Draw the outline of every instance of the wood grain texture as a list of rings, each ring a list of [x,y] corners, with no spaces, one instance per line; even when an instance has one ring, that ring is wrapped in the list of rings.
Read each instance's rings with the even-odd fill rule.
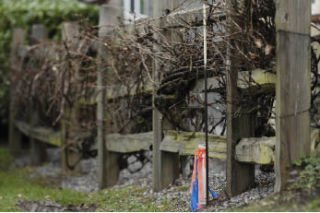
[[[161,18],[166,20],[164,23],[163,28],[179,28],[187,26],[202,26],[203,22],[203,14],[202,9],[191,9],[187,10],[178,10],[171,13],[167,16]],[[215,12],[211,14],[210,18],[214,19],[218,19],[222,20],[225,19],[225,13],[224,13],[220,11],[215,11]],[[207,14],[209,14],[209,8],[207,8]]]
[[[157,93],[157,89],[156,85],[153,85],[153,94],[152,101],[153,113],[152,118],[153,132],[153,169],[152,176],[153,174],[153,190],[156,192],[161,191],[162,187],[161,182],[161,155],[160,146],[162,138],[162,132],[161,115],[160,111],[156,108],[155,104],[155,100]],[[159,18],[163,15],[166,8],[166,1],[153,0],[153,17],[155,20],[154,26],[158,28],[161,24]],[[160,67],[159,62],[155,59],[153,62],[153,67],[152,76],[154,82],[160,82]],[[157,35],[155,34],[153,38],[157,40]],[[153,48],[156,49],[158,45],[154,45]]]
[[[244,138],[236,145],[235,152],[236,161],[257,164],[274,164],[275,155],[274,151],[276,142],[276,137],[262,137],[260,138]],[[184,132],[171,130],[164,132],[164,138],[160,146],[160,150],[166,152],[172,152],[177,153],[181,156],[193,156],[199,144],[203,143],[205,135],[201,132]],[[106,135],[108,143],[107,142],[108,151],[116,153],[132,153],[150,149],[153,143],[153,132],[146,132],[148,133],[128,134],[124,135],[116,134],[110,134]],[[15,121],[15,125],[19,131],[27,136],[48,144],[56,146],[61,146],[60,132],[54,131],[53,129],[41,127],[31,127],[28,123],[20,121]],[[226,159],[226,137],[223,136],[209,135],[209,142],[210,146],[209,153],[210,158]],[[320,131],[317,129],[313,129],[311,133],[311,150],[315,150],[320,138],[319,135]]]
[[[310,118],[309,116],[311,87],[310,84],[311,59],[310,32],[311,8],[311,0],[306,0],[302,1],[298,0],[282,0],[277,3],[276,25],[277,27],[277,83],[276,97],[277,101],[276,110],[277,137],[276,150],[276,166],[275,164],[276,178],[275,191],[281,191],[287,186],[288,170],[292,165],[293,161],[301,157],[310,153]]]
[[[160,145],[161,155],[161,181],[162,189],[169,187],[170,184],[174,183],[177,178],[179,177],[180,171],[180,160],[179,153],[173,152],[166,152],[162,150],[161,149],[161,145],[163,144],[163,140]],[[177,31],[177,29],[170,29],[166,31],[165,30],[164,34],[167,38],[169,42],[173,45],[182,41],[182,39]],[[173,129],[173,126],[165,116],[164,115],[164,119],[162,119],[162,130],[164,131]],[[172,11],[179,7],[179,0],[168,0],[168,2],[169,10]]]
[[[104,121],[105,117],[105,106],[106,88],[105,90],[106,83],[104,79],[106,74],[108,74],[108,70],[105,70],[103,67],[99,66],[97,70],[97,134],[98,156],[98,176],[99,188],[101,189],[112,186],[117,182],[120,170],[119,165],[117,160],[119,156],[119,154],[113,152],[109,152],[107,148],[107,143],[105,135],[107,131],[106,126]],[[120,9],[120,2],[116,0],[111,0],[108,4],[100,7],[99,14],[99,38],[102,39],[106,37],[110,33],[114,26],[119,25]],[[102,61],[108,59],[107,55],[107,51],[101,46],[98,51],[98,56]]]
[[[260,138],[245,138],[243,139],[237,144],[235,152],[235,158],[237,161],[256,164],[266,165],[273,164],[274,162],[274,151],[275,147],[276,139],[275,137],[262,137]]]
[[[254,165],[249,164],[240,162],[236,160],[236,147],[238,143],[241,139],[254,136],[254,128],[255,124],[254,122],[255,114],[246,114],[235,118],[231,117],[227,124],[227,176],[227,192],[230,196],[234,196],[239,194],[245,191],[253,185],[254,181]],[[234,108],[229,106],[230,111],[230,107],[233,112]]]
[[[160,150],[161,143],[162,139],[162,134],[163,129],[170,129],[171,125],[166,120],[162,120],[162,116],[158,109],[156,109],[155,104],[155,98],[157,94],[157,88],[155,83],[153,90],[153,130],[154,134],[153,151],[153,191],[159,191],[169,186],[178,177],[179,171],[179,157],[178,153],[168,152],[164,152]],[[166,12],[168,9],[171,10],[179,5],[179,0],[162,0],[164,1],[153,0],[153,18],[155,18],[154,26],[157,28],[162,28],[165,22],[166,16]],[[160,82],[161,78],[161,67],[158,61],[155,58],[153,69],[153,79],[156,83]],[[165,36],[173,43],[177,38],[174,32],[167,32]],[[158,35],[154,35],[154,39],[157,40]],[[158,48],[157,45],[153,45],[155,49]]]
[[[105,85],[104,77],[103,73],[104,71],[102,67],[98,67],[97,70],[97,110],[96,114],[97,126],[97,132],[98,162],[99,167],[98,170],[98,176],[99,188],[102,189],[106,188],[108,180],[107,179],[108,172],[107,159],[107,152],[105,138],[105,128],[104,115],[105,99],[104,99],[106,91],[104,87]],[[106,25],[108,24],[108,10],[105,6],[101,6],[99,10],[99,26]],[[103,38],[107,35],[108,31],[104,28],[99,28],[99,38]],[[103,59],[105,51],[101,48],[103,47],[99,47],[98,52],[98,58]]]
[[[13,31],[11,44],[10,63],[11,68],[10,77],[10,93],[9,116],[9,147],[10,153],[14,155],[18,155],[22,153],[22,137],[21,133],[16,127],[14,123],[16,116],[17,111],[15,90],[14,77],[17,72],[19,69],[19,62],[18,51],[20,46],[24,44],[25,40],[26,34],[25,30],[20,28],[14,28]]]
[[[51,145],[57,146],[61,146],[61,139],[60,132],[57,132],[50,128],[40,127],[31,126],[31,125],[25,122],[19,121],[15,121],[16,128],[21,132],[27,136],[35,139],[42,142],[47,143]]]
[[[264,165],[270,165],[274,164],[276,155],[275,152],[276,140],[277,142],[276,137],[263,137],[259,138],[244,138],[238,143],[236,147],[235,156],[237,161],[250,163]],[[319,137],[319,133],[320,133],[319,129],[313,129],[311,132],[311,141],[310,148],[311,150],[315,150],[320,138]]]
[[[305,34],[309,35],[310,33],[311,11],[311,0],[306,0],[302,1],[300,0],[277,0],[276,3],[276,11],[277,9],[276,18],[276,23],[277,31],[283,31],[294,32],[300,34]]]
[[[183,156],[188,155],[193,155],[198,147],[199,144],[204,144],[205,138],[205,134],[201,132],[191,132],[171,131],[166,131],[164,134],[164,138],[161,144],[160,149],[167,152],[174,152],[178,153]],[[209,157],[221,159],[226,159],[226,138],[222,136],[209,135]]]
[[[31,164],[34,166],[38,166],[46,160],[46,144],[40,141],[33,137],[30,137],[31,151]],[[32,37],[32,44],[38,44],[44,42],[48,39],[48,32],[46,26],[38,24],[32,26],[31,39]],[[31,128],[32,128],[38,124],[40,120],[39,117],[36,106],[33,101],[33,99],[31,99],[27,106],[30,117],[30,120],[29,120]],[[45,49],[41,48],[42,49],[37,49],[36,48],[34,57],[37,57],[42,55],[45,53]]]
[[[237,144],[242,138],[254,136],[255,120],[255,113],[243,113],[246,111],[240,107],[239,101],[241,97],[240,91],[238,89],[238,76],[237,63],[236,59],[233,59],[236,54],[235,50],[232,48],[235,44],[235,40],[231,36],[229,40],[229,46],[227,48],[226,83],[227,97],[227,169],[226,174],[227,180],[226,191],[230,197],[240,194],[250,188],[254,182],[254,165],[238,162],[235,158],[235,148]],[[228,0],[226,6],[228,13],[235,14],[237,2],[236,0]],[[233,21],[231,16],[227,16],[227,23],[229,27],[227,34],[233,35],[233,25]],[[239,111],[241,115],[236,115]]]
[[[136,152],[144,150],[150,150],[153,143],[153,132],[149,132],[145,133],[129,134],[124,135],[118,134],[107,134],[106,139],[107,143],[107,149],[110,151],[121,153],[129,153]]]
[[[79,130],[78,119],[80,103],[79,100],[76,100],[70,104],[68,102],[64,102],[64,111],[63,115],[61,119],[61,144],[61,154],[62,152],[61,160],[62,170],[65,175],[74,175],[80,172],[80,164],[75,165],[73,169],[68,167],[67,162],[68,161],[73,164],[72,162],[76,162],[80,157],[81,159],[81,154],[79,153],[72,152],[66,148],[71,143],[75,143],[74,138]],[[68,51],[72,51],[77,52],[78,47],[80,44],[80,27],[78,23],[72,22],[62,22],[62,40],[65,45],[68,49]],[[71,82],[65,81],[63,82],[64,86],[64,92],[66,95],[68,91],[67,88],[72,84],[74,88],[75,93],[79,92],[79,86],[80,88],[79,79],[79,74],[80,64],[78,60],[73,60],[70,65],[72,66],[66,65],[65,69],[72,69],[72,75],[70,74],[71,72],[66,72],[66,77],[68,74]]]
[[[29,137],[34,138],[39,141],[49,144],[53,146],[57,146],[58,147],[62,145],[61,140],[61,131],[56,131],[53,129],[48,127],[38,126],[31,126],[29,123],[17,120],[14,122],[16,127],[20,132]],[[81,132],[83,133],[79,133],[79,138],[84,138],[90,136],[91,132]],[[130,137],[135,137],[134,135]],[[119,138],[115,137],[113,137],[117,139]],[[124,137],[126,136],[121,136]]]

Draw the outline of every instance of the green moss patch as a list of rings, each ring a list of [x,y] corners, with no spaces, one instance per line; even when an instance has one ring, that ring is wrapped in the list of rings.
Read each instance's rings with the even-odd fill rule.
[[[69,190],[62,190],[45,187],[42,185],[34,183],[28,179],[28,174],[30,172],[25,169],[21,170],[0,171],[0,211],[20,211],[16,205],[17,200],[30,200],[28,201],[44,200],[53,201],[64,205],[71,204],[76,204],[87,203],[86,196],[85,194]]]
[[[144,196],[144,192],[151,189],[148,187],[142,187],[138,185],[134,185],[120,188],[113,188],[104,190],[94,193],[84,193],[71,190],[61,189],[56,188],[58,185],[52,180],[43,178],[31,179],[29,175],[33,172],[33,168],[29,167],[20,169],[8,169],[12,158],[6,148],[0,148],[0,211],[21,211],[21,209],[16,205],[19,200],[32,201],[51,201],[65,206],[72,205],[79,206],[84,204],[89,205],[93,204],[97,207],[97,211],[178,211],[176,210],[182,211],[181,206],[185,207],[185,210],[188,211],[188,206],[183,206],[185,205],[179,197],[157,201],[155,196],[151,195]],[[178,191],[183,191],[187,189],[184,187],[180,187],[175,190]]]

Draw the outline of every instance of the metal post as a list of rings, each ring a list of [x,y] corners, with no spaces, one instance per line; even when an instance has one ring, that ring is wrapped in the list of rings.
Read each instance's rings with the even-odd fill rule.
[[[209,175],[208,150],[209,146],[208,145],[208,98],[207,89],[208,85],[207,78],[207,30],[206,11],[206,4],[204,0],[203,7],[203,24],[204,44],[204,68],[205,88],[205,135],[206,155],[206,204],[208,205],[209,198],[208,194],[209,182]]]

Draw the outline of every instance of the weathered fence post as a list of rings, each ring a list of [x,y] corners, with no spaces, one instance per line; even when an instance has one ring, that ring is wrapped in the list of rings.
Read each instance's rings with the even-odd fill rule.
[[[160,146],[162,138],[162,128],[161,121],[162,117],[160,111],[156,108],[155,104],[155,100],[157,91],[157,85],[160,81],[160,65],[156,58],[153,63],[153,81],[156,83],[153,87],[153,99],[152,103],[153,107],[153,119],[152,117],[153,123],[153,165],[153,191],[157,192],[162,190],[162,175],[161,173],[162,169],[161,161],[162,157],[161,155]],[[155,18],[155,28],[160,28],[160,17],[164,14],[163,12],[167,7],[167,1],[165,0],[163,1],[153,0],[153,18]],[[156,40],[159,36],[154,34]],[[156,46],[153,48],[157,48]]]
[[[71,103],[65,102],[64,107],[64,112],[63,116],[61,120],[61,139],[62,167],[64,174],[69,175],[77,174],[80,170],[80,165],[75,163],[81,158],[81,154],[71,150],[67,148],[71,142],[70,140],[74,138],[75,134],[74,132],[78,129],[79,124],[78,120],[79,112],[79,100],[75,100],[75,102]],[[62,24],[62,40],[63,44],[67,48],[65,51],[75,52],[78,50],[80,31],[78,23],[66,22]],[[64,54],[65,60],[72,60],[71,63],[66,62],[66,69],[71,69],[74,71],[69,70],[65,72],[65,77],[66,81],[64,82],[64,95],[67,95],[67,89],[72,90],[77,92],[76,86],[77,88],[80,84],[79,79],[79,74],[80,64],[72,58],[67,58],[69,54],[65,53]],[[69,87],[71,83],[73,87]],[[76,97],[79,94],[75,94]],[[69,80],[71,82],[66,82]],[[71,67],[68,66],[71,64]]]
[[[236,61],[231,60],[235,53],[234,47],[234,37],[231,37],[227,49],[226,81],[227,93],[227,169],[226,173],[227,179],[227,183],[226,190],[229,196],[234,196],[243,192],[249,188],[254,182],[254,166],[255,165],[237,162],[235,158],[235,147],[241,138],[254,136],[255,115],[250,113],[235,115],[241,108],[240,104],[241,96],[237,86],[238,72],[236,64],[235,66]],[[231,15],[236,13],[235,9],[237,4],[237,0],[227,0],[227,17],[228,35],[233,35],[233,21]]]
[[[280,191],[286,187],[290,167],[295,160],[310,153],[310,114],[309,114],[311,98],[311,88],[310,83],[311,61],[310,25],[311,19],[311,0],[283,0],[277,1],[276,8],[277,48],[277,74],[276,97],[276,133],[277,137],[276,148],[276,157],[275,164],[276,178],[275,191]]]
[[[167,187],[171,184],[179,177],[180,171],[180,160],[179,153],[161,151],[161,160],[162,188],[166,188]],[[176,44],[177,43],[182,41],[182,38],[178,36],[178,29],[177,29],[171,28],[173,29],[166,29],[164,34],[168,39],[172,46]],[[173,11],[178,8],[180,4],[178,0],[171,0],[167,2],[168,6],[169,11]],[[173,129],[172,125],[165,118],[162,122],[163,124],[163,130],[171,130]],[[166,21],[166,19],[163,20]]]
[[[106,128],[104,120],[105,116],[104,109],[105,111],[105,100],[106,96],[105,81],[104,81],[106,69],[102,63],[107,61],[107,52],[101,43],[99,46],[99,58],[100,64],[97,71],[97,132],[98,154],[98,176],[99,188],[102,189],[115,184],[118,180],[120,170],[118,160],[119,155],[117,153],[109,152],[107,149],[106,132]],[[99,37],[101,40],[107,36],[113,28],[113,26],[118,25],[120,17],[121,12],[120,7],[120,1],[116,0],[111,0],[108,4],[102,5],[99,12]]]
[[[31,164],[36,166],[39,165],[46,160],[46,144],[35,139],[30,136],[31,152]],[[44,25],[36,24],[32,26],[31,39],[33,41],[31,41],[33,45],[38,44],[45,41],[48,37],[48,34],[47,29]],[[28,108],[30,118],[29,122],[30,122],[31,129],[32,128],[39,124],[39,115],[37,111],[37,104],[33,102],[31,98],[29,105],[28,103],[29,110]],[[35,57],[42,57],[42,54],[45,54],[45,50],[42,48],[36,49],[36,53]]]
[[[179,176],[179,154],[175,153],[163,152],[160,150],[160,146],[162,139],[162,132],[163,128],[170,129],[170,125],[166,122],[162,122],[162,116],[158,109],[155,106],[155,100],[157,88],[157,84],[153,86],[153,132],[154,136],[153,149],[153,191],[159,191],[173,183],[175,179]],[[176,8],[179,4],[178,0],[167,1],[167,0],[160,1],[154,0],[153,3],[153,18],[155,18],[155,28],[161,28],[161,21],[165,21],[165,19],[160,19],[165,13],[167,9],[171,9]],[[160,78],[161,74],[160,71],[161,67],[158,61],[155,59],[154,63],[153,74],[153,79],[156,84],[160,83]],[[176,39],[172,33],[173,32],[169,32],[168,37],[173,43]],[[155,35],[156,40],[158,35]],[[162,124],[167,126],[162,127]],[[157,48],[155,44],[155,48]]]
[[[9,120],[9,148],[10,152],[14,155],[19,155],[22,151],[22,135],[18,129],[16,128],[15,124],[14,124],[17,111],[16,101],[15,84],[14,78],[15,78],[20,68],[19,65],[18,50],[19,46],[23,44],[25,41],[26,33],[24,29],[19,28],[15,28],[13,31],[11,47],[10,64],[11,68],[10,79],[10,97]]]

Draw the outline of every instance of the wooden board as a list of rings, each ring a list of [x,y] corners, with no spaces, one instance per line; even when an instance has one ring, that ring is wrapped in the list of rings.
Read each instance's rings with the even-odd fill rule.
[[[235,159],[240,162],[265,165],[269,164],[270,165],[274,163],[274,153],[276,141],[276,137],[266,137],[256,138],[244,138],[236,145],[235,152]],[[175,152],[182,156],[187,155],[193,155],[198,147],[199,144],[203,144],[205,140],[205,135],[201,132],[192,132],[170,131],[166,131],[164,134],[164,138],[162,142],[160,147],[161,151],[171,152]],[[226,159],[226,137],[222,136],[210,135],[209,133],[209,157],[214,158],[222,159]],[[314,129],[311,133],[312,143],[311,149],[314,150],[316,145],[318,142],[320,137],[319,136],[320,131],[318,129]]]
[[[238,88],[239,74],[240,76],[238,68],[240,61],[236,59],[237,51],[233,46],[238,45],[243,46],[240,42],[241,38],[234,36],[236,35],[235,24],[241,27],[245,27],[241,23],[237,23],[231,16],[227,16],[227,22],[228,28],[227,35],[231,35],[227,41],[228,42],[226,58],[227,58],[226,69],[226,100],[227,109],[226,113],[227,135],[227,163],[226,176],[227,182],[226,187],[226,191],[229,197],[235,196],[242,193],[252,187],[254,183],[254,172],[255,170],[254,165],[239,162],[235,158],[235,147],[242,138],[254,136],[256,122],[256,112],[242,113],[246,111],[241,105],[240,100],[243,92]],[[236,14],[238,3],[234,0],[226,0],[226,7],[229,13]],[[247,110],[251,108],[251,106],[246,106]]]
[[[175,152],[181,155],[194,155],[195,152],[199,144],[205,144],[205,134],[201,132],[187,132],[169,131],[164,132],[164,138],[160,146],[161,151],[171,152]],[[214,158],[222,159],[226,159],[225,152],[226,154],[226,138],[222,136],[209,135],[209,157]]]
[[[63,112],[61,119],[61,144],[62,142],[61,151],[62,155],[61,159],[62,171],[64,175],[76,175],[80,170],[80,164],[76,164],[74,168],[69,168],[67,161],[71,164],[73,164],[81,157],[80,153],[73,152],[65,146],[81,131],[78,118],[79,118],[80,104],[78,99],[71,99],[72,104],[68,103],[64,98],[62,101]],[[63,22],[62,25],[61,35],[63,43],[65,44],[65,52],[62,59],[66,59],[67,55],[65,55],[67,51],[74,51],[80,53],[78,49],[82,46],[80,42],[80,25],[75,22]],[[69,64],[65,64],[64,69],[70,69],[72,65],[73,74],[66,74],[66,78],[69,78],[69,81],[63,81],[64,87],[64,93],[67,94],[67,88],[71,85],[75,94],[79,94],[81,92],[80,77],[79,73],[81,65],[81,61],[74,59]],[[81,54],[85,54],[85,52],[81,52]]]
[[[267,88],[268,86],[275,90],[276,75],[261,69],[257,69],[250,72],[248,71],[239,72],[238,84],[240,89],[247,89],[249,85],[248,82],[250,81],[251,87],[257,86]],[[106,87],[106,93],[107,99],[123,98],[123,97],[136,95],[137,89],[135,85],[127,87],[123,85],[110,85]],[[218,82],[220,78],[214,77],[208,79],[208,88],[212,89],[216,89],[220,88]],[[203,92],[204,79],[199,79],[196,84],[192,91],[195,92]],[[141,93],[152,94],[152,82],[148,81]],[[91,103],[86,103],[82,102],[85,104],[93,104]]]
[[[276,75],[272,73],[262,69],[256,69],[252,71],[246,71],[238,72],[238,80],[237,78],[238,83],[237,83],[239,88],[244,89],[248,89],[249,85],[250,85],[251,89],[256,86],[258,87],[262,87],[267,88],[268,86],[274,89],[275,89],[276,79]],[[219,80],[223,80],[216,77],[210,77],[212,78],[208,78],[208,87],[211,91],[212,90],[220,88],[219,84]],[[193,92],[203,92],[204,79],[199,79],[196,84],[192,91]]]
[[[262,137],[260,138],[245,138],[240,141],[238,145],[237,143],[235,154],[236,153],[235,157],[238,161],[242,162],[258,164],[263,165],[269,165],[274,164],[275,160],[275,153],[276,137]],[[313,129],[311,132],[311,150],[315,150],[319,140],[319,133],[320,133],[319,129]]]
[[[12,34],[11,48],[10,59],[10,64],[11,68],[10,73],[10,92],[9,115],[9,147],[10,153],[14,155],[18,155],[22,153],[23,152],[22,147],[22,138],[20,133],[15,126],[14,123],[15,118],[17,114],[18,108],[16,105],[16,100],[17,96],[16,94],[15,75],[17,75],[17,71],[19,70],[20,60],[19,53],[18,55],[19,46],[23,45],[25,41],[26,36],[26,32],[24,29],[18,28],[14,28]]]
[[[38,166],[42,164],[47,159],[46,148],[46,144],[40,142],[36,139],[32,137],[30,137],[31,150],[30,151],[31,155],[30,157],[31,165],[36,166]],[[32,24],[31,37],[31,44],[35,45],[44,42],[48,39],[48,31],[45,25],[39,24],[34,24],[33,26]],[[29,115],[29,122],[31,126],[32,127],[36,126],[39,122],[39,115],[37,111],[36,110],[35,104],[32,100],[34,99],[29,99],[28,103],[26,107]],[[40,57],[46,53],[46,52],[45,48],[39,48],[34,51],[34,53],[33,57]],[[36,68],[40,68],[36,65],[32,65]]]
[[[106,95],[107,99],[112,99],[121,98],[129,96],[133,96],[137,94],[137,85],[133,84],[128,86],[120,85],[114,85],[106,86]],[[150,94],[152,94],[153,88],[151,81],[147,81],[147,82],[144,86],[143,90],[138,90],[139,93]]]
[[[246,138],[241,140],[239,144],[237,144],[235,152],[235,158],[237,161],[249,163],[253,163],[265,165],[272,164],[274,163],[274,153],[276,138],[274,137],[263,137],[259,138]]]
[[[52,128],[38,127],[32,127],[28,124],[24,122],[20,121],[15,121],[15,125],[21,132],[25,134],[25,135],[40,141],[43,142],[56,146],[61,146],[61,139],[60,132],[57,132],[51,129]]]
[[[105,103],[106,91],[104,87],[106,86],[106,82],[104,81],[106,74],[110,73],[108,69],[107,70],[103,67],[99,66],[97,70],[97,112],[96,121],[97,119],[97,136],[98,158],[98,177],[99,189],[101,189],[112,186],[118,181],[120,167],[118,159],[118,154],[109,151],[107,147],[108,141],[105,136],[105,134],[107,131],[106,126],[104,121],[105,117]],[[119,9],[120,3],[118,0],[112,0],[107,3],[101,6],[99,12],[99,39],[103,39],[108,36],[112,29],[113,28],[109,26],[118,26],[120,20],[117,18],[122,15]],[[98,50],[98,58],[103,61],[107,60],[111,60],[111,58],[107,57],[108,53],[104,47],[100,46]]]
[[[162,168],[161,165],[161,160],[162,154],[161,156],[160,146],[162,138],[162,128],[161,115],[160,111],[156,108],[155,103],[155,98],[157,94],[157,85],[155,84],[152,91],[152,105],[153,111],[152,120],[153,138],[152,142],[153,147],[152,152],[153,157],[152,162],[152,188],[154,192],[158,192],[162,190],[162,186],[161,182],[162,178],[161,173]],[[153,26],[160,27],[161,23],[159,17],[161,17],[163,12],[166,8],[166,1],[152,0],[153,8],[153,15],[154,21]],[[155,58],[153,61],[152,78],[155,83],[160,83],[160,74],[161,68],[158,60]],[[153,34],[153,38],[158,41],[158,34]],[[153,43],[153,49],[155,50],[157,49],[157,45]]]
[[[177,8],[175,0],[166,0],[158,1],[158,0],[153,2],[153,9],[157,11],[153,11],[153,19],[144,18],[137,20],[133,23],[126,24],[120,27],[126,30],[132,28],[132,25],[135,25],[142,29],[140,32],[146,32],[144,25],[146,24],[150,26],[155,25],[159,22],[164,23],[159,27],[163,29],[172,28],[180,28],[188,26],[202,26],[203,20],[202,9],[198,8],[194,8],[181,10],[179,9],[172,12],[167,15],[167,11],[173,11],[169,8],[174,8],[173,10]],[[216,10],[215,12],[210,14],[211,19],[220,19],[222,20],[226,18],[225,13]],[[119,29],[115,27],[114,28],[111,33],[115,35]],[[207,14],[209,14],[209,8],[207,8]]]
[[[109,151],[121,153],[130,153],[139,151],[144,150],[150,150],[151,147],[153,143],[153,132],[146,132],[148,133],[128,134],[124,135],[118,134],[109,134],[106,136],[106,140],[107,150]]]
[[[276,25],[277,27],[277,46],[276,50],[277,60],[277,73],[276,110],[277,136],[275,166],[276,178],[275,191],[281,191],[287,187],[289,175],[289,169],[292,165],[294,161],[310,153],[310,118],[311,88],[310,82],[311,60],[310,30],[311,16],[311,0],[282,0],[277,3]]]
[[[306,33],[310,32],[311,14],[311,0],[306,0],[302,1],[298,0],[280,0],[282,1],[277,1],[277,11],[276,20],[277,30],[284,30],[282,31],[297,33],[297,34]]]
[[[250,86],[254,86],[273,85],[273,87],[276,83],[276,76],[275,74],[262,69],[256,69],[252,71],[247,71],[239,72],[238,75],[238,87],[242,89],[246,89]]]
[[[167,16],[161,18],[164,23],[163,28],[179,28],[189,26],[202,26],[203,22],[203,16],[202,9],[191,9],[187,10],[176,10],[178,11],[172,13]],[[225,13],[224,13],[220,11],[217,11],[212,14],[211,13],[211,18],[218,19],[225,19]],[[207,8],[207,14],[209,14],[209,8]]]
[[[264,137],[260,138],[243,138],[236,147],[235,157],[238,161],[257,164],[274,164],[274,153],[276,138],[274,137]],[[162,142],[160,148],[161,151],[178,153],[183,156],[194,155],[198,145],[204,143],[204,133],[198,132],[190,132],[166,131]],[[148,133],[128,134],[129,135],[111,134],[107,136],[108,143],[107,146],[109,151],[120,153],[125,153],[136,152],[144,150],[149,150],[153,142],[153,132],[146,132]],[[18,129],[27,136],[32,137],[42,142],[57,146],[61,145],[60,136],[60,132],[57,132],[49,128],[37,127],[32,128],[29,124],[21,121],[16,121],[15,124]],[[226,138],[222,136],[209,135],[209,144],[210,148],[208,157],[222,159],[226,159]],[[312,141],[311,142],[312,146],[311,149],[315,151],[315,147],[319,140],[319,130],[313,130],[311,134]]]

